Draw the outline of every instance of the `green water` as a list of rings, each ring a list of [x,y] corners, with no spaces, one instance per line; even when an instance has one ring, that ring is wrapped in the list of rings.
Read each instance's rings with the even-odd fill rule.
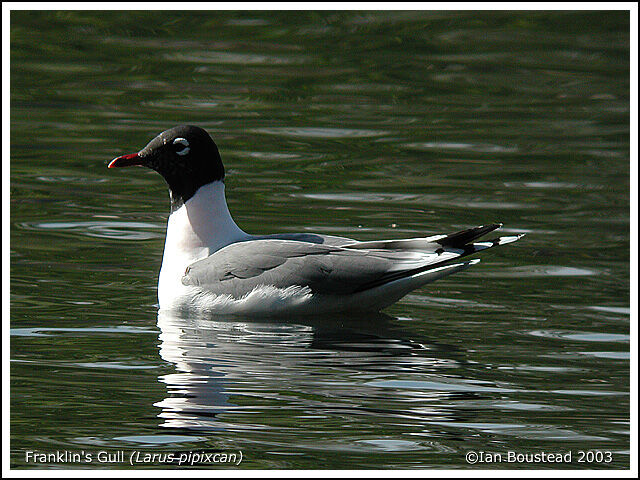
[[[469,451],[499,453],[572,452],[572,463],[478,463],[472,468],[629,468],[629,203],[629,16],[623,12],[11,12],[11,465],[23,468],[131,468],[127,461],[98,462],[97,452],[151,453],[242,452],[241,465],[200,464],[205,468],[471,468],[464,458]],[[227,169],[227,201],[238,224],[249,233],[314,232],[368,239],[426,236],[496,221],[505,222],[504,233],[527,232],[521,241],[486,253],[479,265],[413,292],[381,315],[286,319],[158,317],[156,287],[169,205],[165,184],[155,173],[141,169],[106,170],[112,157],[137,150],[160,131],[182,123],[200,124],[215,138]],[[91,462],[28,461],[27,452],[92,453]],[[599,462],[580,461],[580,451],[606,452]],[[158,460],[135,468],[176,468]]]

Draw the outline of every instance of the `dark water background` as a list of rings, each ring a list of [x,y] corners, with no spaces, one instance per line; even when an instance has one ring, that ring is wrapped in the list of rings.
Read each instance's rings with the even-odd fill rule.
[[[502,453],[573,452],[572,463],[561,468],[629,468],[629,15],[623,12],[12,12],[11,30],[11,463],[25,467],[25,451],[243,452],[242,468],[468,468],[464,455],[470,450]],[[169,206],[165,184],[155,173],[138,169],[108,172],[106,165],[114,156],[135,151],[160,131],[183,122],[204,126],[217,142],[226,165],[228,204],[239,226],[252,233],[311,231],[367,239],[412,237],[446,232],[494,221],[505,222],[504,233],[527,232],[520,242],[486,253],[478,266],[415,291],[382,315],[267,320],[251,319],[157,317],[156,285]],[[611,462],[579,463],[578,451],[611,451]],[[485,468],[549,468],[552,464],[476,464]],[[106,466],[94,464],[44,463],[55,468]]]

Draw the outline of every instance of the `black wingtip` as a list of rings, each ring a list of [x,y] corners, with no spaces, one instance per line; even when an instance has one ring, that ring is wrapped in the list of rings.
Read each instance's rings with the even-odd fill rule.
[[[472,228],[457,232],[449,235],[435,242],[445,247],[462,248],[469,243],[478,238],[503,226],[503,223],[492,223],[494,224],[485,225]]]

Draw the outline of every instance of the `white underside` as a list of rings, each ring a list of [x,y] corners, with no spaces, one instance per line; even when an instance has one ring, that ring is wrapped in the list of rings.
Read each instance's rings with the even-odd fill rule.
[[[414,289],[448,275],[467,268],[480,261],[478,259],[441,267],[398,280],[369,290],[350,295],[323,295],[315,294],[306,286],[292,286],[285,288],[278,288],[272,285],[261,285],[239,298],[235,298],[230,295],[216,295],[195,287],[181,285],[180,294],[172,296],[171,300],[161,304],[161,310],[182,314],[192,313],[225,315],[247,314],[265,316],[274,316],[286,314],[315,314],[351,311],[378,311],[392,304]]]
[[[214,314],[236,314],[279,315],[287,313],[317,313],[341,311],[376,311],[392,304],[415,288],[465,268],[477,262],[477,260],[441,267],[398,280],[369,290],[349,295],[315,295],[308,287],[295,285],[284,288],[278,288],[272,285],[260,285],[240,298],[234,298],[230,295],[217,295],[196,287],[183,285],[181,281],[187,267],[197,261],[205,258],[227,245],[252,238],[236,225],[228,211],[222,182],[214,182],[200,188],[193,197],[169,216],[163,260],[159,277],[158,294],[160,310],[170,312],[206,312]],[[423,241],[425,239],[409,239],[402,242]]]

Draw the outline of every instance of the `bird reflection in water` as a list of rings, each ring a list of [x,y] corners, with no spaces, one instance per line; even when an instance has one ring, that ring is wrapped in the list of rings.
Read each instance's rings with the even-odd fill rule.
[[[403,325],[407,323],[380,313],[358,317],[253,319],[238,317],[225,318],[179,317],[160,311],[158,318],[161,357],[175,366],[177,371],[160,377],[160,381],[167,385],[168,397],[154,405],[162,409],[159,417],[163,419],[162,427],[213,430],[245,428],[259,428],[257,422],[265,429],[265,416],[282,414],[282,409],[295,410],[297,414],[339,409],[377,409],[382,401],[380,388],[372,385],[371,381],[413,372],[423,379],[425,373],[437,374],[444,369],[459,366],[463,356],[455,347],[433,343],[426,344],[411,340],[417,332],[408,331]],[[431,392],[427,395],[441,397],[443,392]],[[246,415],[260,413],[249,421]]]

